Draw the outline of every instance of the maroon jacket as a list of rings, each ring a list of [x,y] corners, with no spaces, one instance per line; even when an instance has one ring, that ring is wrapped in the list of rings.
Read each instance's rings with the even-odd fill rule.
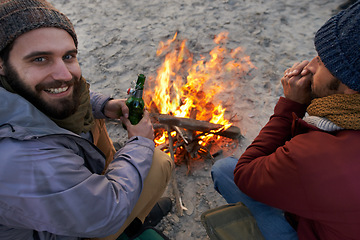
[[[334,132],[324,132],[300,119],[305,115],[305,106],[281,97],[269,121],[240,158],[234,172],[234,180],[238,187],[246,194],[256,200],[294,214],[298,216],[298,226],[297,230],[299,239],[309,240],[316,239],[333,240],[360,239],[360,131],[352,130],[345,130]]]

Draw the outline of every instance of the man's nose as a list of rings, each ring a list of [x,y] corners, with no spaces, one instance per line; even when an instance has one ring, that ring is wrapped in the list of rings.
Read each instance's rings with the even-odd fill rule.
[[[64,61],[60,60],[56,62],[55,62],[54,66],[53,64],[52,75],[53,79],[57,80],[70,81],[73,77],[67,65]]]

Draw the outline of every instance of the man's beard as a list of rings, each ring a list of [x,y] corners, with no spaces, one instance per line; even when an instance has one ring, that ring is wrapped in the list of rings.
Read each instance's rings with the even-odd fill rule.
[[[70,81],[62,81],[56,80],[49,84],[39,84],[35,86],[35,91],[31,90],[31,88],[27,86],[13,67],[9,64],[5,64],[5,75],[8,83],[15,92],[23,97],[31,103],[38,109],[46,115],[51,118],[58,119],[64,119],[70,116],[76,112],[80,104],[81,88],[81,83],[80,79],[75,77]],[[73,84],[73,93],[72,98],[68,98],[59,100],[54,104],[50,104],[41,98],[40,92],[45,89],[52,88],[56,88],[62,86],[64,84],[70,87]]]

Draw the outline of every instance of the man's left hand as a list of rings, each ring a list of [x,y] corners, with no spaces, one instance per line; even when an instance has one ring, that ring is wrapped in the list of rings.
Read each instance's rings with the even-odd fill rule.
[[[300,63],[295,63],[292,67],[288,69],[284,72],[284,76],[280,79],[283,87],[285,97],[293,101],[303,104],[310,104],[311,100],[311,86],[312,74],[306,69],[306,65],[310,62],[304,61]]]
[[[109,118],[115,119],[119,119],[122,115],[123,116],[126,118],[128,118],[129,112],[129,110],[125,103],[126,99],[112,99],[107,102],[104,108],[104,114]]]

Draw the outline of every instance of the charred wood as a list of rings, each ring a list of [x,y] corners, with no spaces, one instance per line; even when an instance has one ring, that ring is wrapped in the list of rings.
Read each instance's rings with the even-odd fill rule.
[[[175,126],[192,131],[196,131],[214,134],[217,135],[222,136],[233,139],[236,139],[241,137],[241,133],[239,128],[235,126],[230,126],[228,129],[217,131],[223,127],[223,125],[210,123],[210,122],[199,120],[194,119],[177,117],[168,115],[160,114],[153,114],[153,118],[154,116],[160,124]]]

